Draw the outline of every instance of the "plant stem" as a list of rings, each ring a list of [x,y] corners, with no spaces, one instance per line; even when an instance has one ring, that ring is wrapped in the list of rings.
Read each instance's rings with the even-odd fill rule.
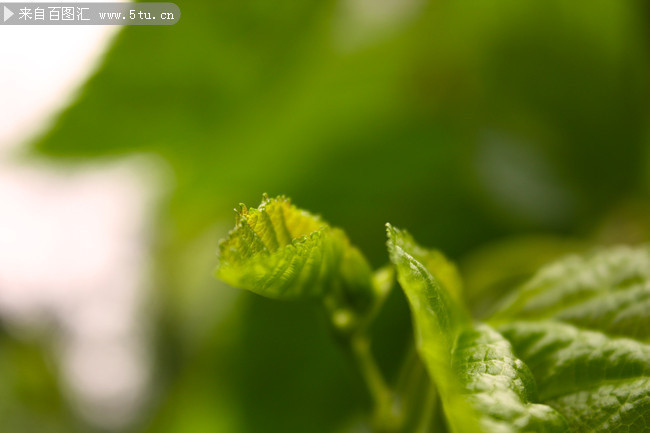
[[[398,426],[398,417],[395,411],[393,396],[393,392],[387,384],[372,354],[370,346],[370,341],[365,333],[355,333],[348,338],[348,345],[350,352],[372,398],[374,403],[373,423],[377,431],[394,431]]]
[[[415,433],[423,433],[431,431],[431,426],[436,410],[437,393],[427,374],[426,369],[418,354],[414,344],[411,344],[407,354],[403,361],[401,371],[399,375],[395,389],[396,395],[400,402],[400,416],[401,424],[400,431]]]
[[[384,379],[375,361],[370,349],[370,344],[368,338],[364,335],[356,335],[351,337],[350,344],[354,358],[359,367],[361,373],[371,395],[376,405],[384,408],[391,399],[391,392]]]

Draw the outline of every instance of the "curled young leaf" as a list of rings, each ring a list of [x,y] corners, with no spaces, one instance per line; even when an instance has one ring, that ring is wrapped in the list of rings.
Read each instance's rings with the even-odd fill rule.
[[[349,241],[344,232],[339,229],[331,227],[319,217],[297,208],[286,197],[269,198],[265,196],[260,206],[255,209],[248,209],[244,205],[238,213],[236,226],[219,246],[220,258],[216,276],[232,286],[248,290],[270,298],[287,299],[327,296],[334,308],[349,309],[356,314],[370,309],[380,290],[373,283],[373,276],[370,266],[363,256]]]

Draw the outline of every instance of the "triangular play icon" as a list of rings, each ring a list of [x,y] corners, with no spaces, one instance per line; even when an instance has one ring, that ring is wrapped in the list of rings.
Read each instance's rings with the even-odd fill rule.
[[[15,14],[9,9],[5,6],[4,7],[4,22],[5,22]]]

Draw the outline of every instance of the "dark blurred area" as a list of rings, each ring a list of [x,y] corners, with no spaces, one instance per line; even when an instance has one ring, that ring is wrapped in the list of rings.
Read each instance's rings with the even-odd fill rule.
[[[102,422],[88,415],[59,380],[55,345],[47,332],[35,338],[7,330],[0,335],[0,429],[15,432],[160,432],[295,433],[360,431],[369,402],[361,382],[333,342],[317,304],[275,302],[225,286],[213,277],[217,243],[234,223],[233,207],[242,202],[256,207],[263,193],[281,194],[343,229],[377,268],[386,263],[384,225],[387,221],[409,230],[422,244],[436,247],[461,264],[470,303],[477,292],[511,287],[556,256],[600,244],[645,242],[650,239],[650,56],[650,10],[646,1],[494,1],[486,2],[406,0],[177,2],[183,17],[174,27],[124,27],[95,73],[47,132],[32,143],[24,157],[39,164],[81,165],[135,156],[150,158],[166,173],[166,185],[147,222],[150,231],[147,254],[151,268],[141,312],[147,325],[149,379],[143,401],[127,423]],[[394,379],[411,337],[409,310],[399,292],[394,290],[374,329],[376,355],[388,377]],[[471,305],[477,315],[489,313],[490,304]]]

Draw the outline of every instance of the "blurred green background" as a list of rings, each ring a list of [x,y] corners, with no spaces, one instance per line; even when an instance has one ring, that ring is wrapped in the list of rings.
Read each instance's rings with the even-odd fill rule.
[[[386,263],[384,222],[407,228],[424,244],[437,247],[462,264],[470,294],[516,282],[556,255],[595,244],[649,240],[650,134],[650,7],[646,1],[515,1],[380,0],[178,1],[183,17],[174,27],[126,27],[121,31],[97,71],[49,131],[31,145],[29,158],[54,164],[104,161],[131,155],[151,156],[168,172],[171,187],[155,209],[151,255],[154,269],[146,312],[153,324],[152,387],[138,417],[118,432],[293,433],[363,431],[362,416],[370,405],[362,384],[330,338],[319,309],[311,303],[276,303],[223,285],[212,277],[217,242],[234,223],[233,208],[240,202],[257,206],[263,193],[282,194],[345,230],[376,267]],[[84,421],[62,395],[48,344],[34,345],[4,333],[0,345],[0,423],[7,432],[92,432],[106,429]],[[395,290],[375,328],[375,352],[388,376],[393,378],[409,341],[410,320],[405,302]],[[474,305],[478,315],[490,306]]]

